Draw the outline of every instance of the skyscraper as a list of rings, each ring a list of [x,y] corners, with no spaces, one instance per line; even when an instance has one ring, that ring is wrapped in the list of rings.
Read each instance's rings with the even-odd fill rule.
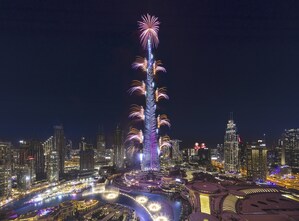
[[[59,181],[59,154],[57,150],[54,149],[51,152],[50,156],[49,154],[49,161],[47,173],[47,179],[49,183],[54,183]]]
[[[8,197],[11,193],[11,143],[9,142],[0,142],[0,197]]]
[[[197,150],[198,154],[197,152],[198,160],[198,165],[200,166],[209,167],[211,164],[211,157],[209,147],[208,149],[204,143],[202,145],[201,143],[201,148]]]
[[[50,138],[46,140],[43,144],[45,159],[45,170],[47,177],[48,182],[52,183],[54,182],[58,182],[59,180],[59,157],[58,152],[55,148],[54,143],[54,138],[52,135]]]
[[[265,140],[259,140],[256,142],[254,142],[247,144],[246,151],[247,155],[246,159],[247,163],[246,162],[247,168],[247,178],[248,178],[254,181],[266,181],[267,171],[268,173],[267,164],[267,150]]]
[[[30,169],[28,165],[19,165],[17,168],[17,186],[19,190],[28,190],[30,188],[31,184],[30,173]]]
[[[30,140],[32,141],[28,141],[29,148],[28,149],[28,160],[31,161],[29,166],[32,165],[32,160],[34,163],[34,169],[35,175],[37,180],[43,179],[45,175],[44,170],[45,172],[45,163],[44,150],[41,142],[37,140]]]
[[[227,173],[237,173],[239,170],[239,153],[238,140],[236,124],[234,122],[232,118],[228,121],[228,122],[226,131],[224,139],[224,171]]]
[[[158,37],[159,25],[160,23],[157,17],[148,14],[143,16],[141,21],[138,22],[140,31],[141,32],[140,37],[141,43],[147,54],[145,58],[138,57],[132,66],[136,69],[140,69],[147,74],[145,81],[133,81],[132,88],[128,91],[132,94],[134,93],[145,96],[145,109],[143,106],[135,105],[132,107],[132,111],[129,117],[144,121],[144,137],[142,130],[138,130],[134,128],[131,129],[128,139],[131,140],[135,139],[136,140],[143,144],[143,152],[140,158],[141,160],[141,169],[144,171],[160,171],[159,151],[162,146],[158,144],[158,134],[160,134],[160,126],[170,126],[169,120],[165,114],[156,115],[156,108],[157,102],[162,99],[168,99],[165,88],[157,88],[155,84],[155,77],[159,71],[166,72],[165,68],[161,67],[161,61],[155,61],[153,51],[156,46],[157,48],[159,41]],[[163,145],[171,146],[169,142],[164,142]]]
[[[124,139],[123,132],[118,125],[117,125],[116,129],[114,133],[113,140],[114,160],[114,165],[119,169],[124,167],[125,154],[124,145]]]
[[[89,172],[93,172],[94,170],[94,152],[93,147],[92,145],[87,143],[84,137],[82,137],[81,141],[79,144],[80,152],[79,150],[80,160],[80,172],[82,173]]]
[[[42,143],[44,155],[45,163],[44,173],[47,174],[48,174],[49,165],[50,155],[53,148],[53,136],[52,136],[47,139],[47,140]]]
[[[53,146],[54,144],[54,150],[57,151],[59,159],[59,174],[61,177],[64,173],[64,164],[66,152],[65,140],[63,127],[62,125],[54,126],[54,135],[53,137],[54,141]]]
[[[15,171],[14,175],[18,175],[17,176],[18,187],[22,189],[26,189],[30,188],[31,184],[36,181],[36,171],[44,170],[44,163],[43,159],[44,159],[42,146],[40,142],[31,140],[20,140],[18,146],[12,151],[17,154],[16,158],[14,158],[14,167]],[[45,178],[43,177],[38,177],[41,178]],[[40,145],[39,147],[38,149],[38,145]]]
[[[282,155],[283,155],[281,160],[285,162],[281,162],[287,164],[293,170],[299,171],[299,128],[295,129],[291,129],[285,130],[285,131],[282,135],[281,141]]]
[[[100,127],[97,135],[96,153],[95,156],[96,154],[96,160],[101,160],[99,159],[104,158],[106,150],[106,145],[104,131],[103,127]]]
[[[180,140],[174,139],[170,141],[171,145],[171,156],[172,160],[178,161],[182,161],[183,159],[182,152],[181,154],[180,147],[180,142],[183,142]]]
[[[216,146],[217,152],[217,161],[222,162],[224,161],[224,149],[223,144],[217,144],[217,148]]]

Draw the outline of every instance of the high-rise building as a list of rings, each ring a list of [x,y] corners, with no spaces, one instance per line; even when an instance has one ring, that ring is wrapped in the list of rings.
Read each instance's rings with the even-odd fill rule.
[[[65,160],[70,160],[71,158],[71,154],[73,147],[72,142],[69,138],[66,142],[66,149]]]
[[[32,140],[27,142],[28,144],[28,154],[27,161],[28,159],[29,168],[31,168],[31,180],[34,175],[38,181],[42,179],[45,178],[45,172],[44,174],[45,168],[45,162],[44,151],[43,146],[41,142],[37,140]],[[33,174],[33,169],[34,171],[35,174]]]
[[[245,169],[246,167],[246,147],[247,149],[246,143],[238,141],[240,142],[238,142],[239,146],[239,169]]]
[[[276,152],[278,152],[278,156],[279,156],[281,157],[277,159],[281,159],[280,160],[281,167],[282,166],[286,165],[285,154],[285,148],[282,141],[280,140],[279,142],[280,144],[278,148],[276,149],[281,150]]]
[[[83,172],[93,172],[94,170],[94,152],[93,147],[92,145],[87,143],[84,137],[83,136],[79,145],[80,151],[79,153],[80,157],[80,171]]]
[[[117,127],[114,133],[113,140],[114,159],[114,165],[119,169],[124,167],[125,154],[124,145],[124,137],[123,132],[117,124]]]
[[[208,149],[204,143],[202,143],[201,146],[202,147],[197,150],[198,154],[197,152],[198,158],[198,165],[204,167],[209,167],[211,164],[211,156],[209,148]]]
[[[37,169],[35,158],[38,153],[38,152],[34,147],[34,143],[33,141],[29,141],[21,140],[18,145],[17,148],[14,148],[12,153],[14,154],[13,159],[12,157],[13,163],[13,174],[18,176],[18,180],[17,180],[20,184],[20,175],[25,174],[24,170],[28,171],[28,173],[26,172],[27,185],[28,189],[32,183],[35,182],[36,178],[36,170]],[[20,185],[17,185],[22,189],[24,189],[24,186]],[[24,184],[25,182],[25,177],[24,179]]]
[[[50,137],[46,140],[46,141],[42,143],[44,155],[45,163],[44,173],[47,174],[48,174],[49,166],[50,155],[53,148],[53,136],[52,136]]]
[[[145,58],[137,58],[136,62],[133,63],[133,68],[140,69],[144,72],[146,72],[146,77],[144,81],[133,81],[132,88],[128,91],[133,94],[145,95],[145,109],[143,106],[135,105],[132,107],[132,111],[129,117],[144,121],[144,133],[140,130],[132,127],[129,133],[128,140],[135,140],[143,144],[143,151],[140,156],[141,164],[141,171],[160,171],[160,160],[159,156],[161,147],[171,144],[163,142],[159,146],[158,137],[164,131],[159,129],[165,126],[169,127],[171,125],[166,114],[156,114],[157,104],[161,99],[169,99],[165,88],[157,88],[155,85],[155,76],[159,71],[166,72],[165,68],[161,66],[161,61],[155,61],[153,52],[154,48],[158,46],[159,39],[158,38],[159,22],[157,17],[148,14],[141,17],[143,21],[139,21],[139,28],[141,32],[140,37],[141,43],[147,54]]]
[[[11,193],[11,143],[9,142],[0,142],[0,197],[8,197]]]
[[[299,128],[295,129],[291,129],[285,130],[285,131],[282,135],[281,139],[282,157],[282,163],[284,163],[289,166],[292,170],[296,170],[299,171]]]
[[[238,138],[236,125],[233,120],[234,119],[230,119],[228,122],[226,131],[224,139],[224,171],[227,173],[237,173],[239,170],[239,153]]]
[[[281,161],[285,159],[284,158],[282,155],[285,153],[282,150],[282,145],[280,145],[281,141],[279,139],[278,143],[275,143],[271,145],[267,144],[267,160],[268,166],[274,168],[280,165],[285,165],[285,164],[284,160],[283,162]]]
[[[49,157],[49,161],[47,175],[47,179],[49,183],[54,183],[59,181],[59,163],[60,159],[59,158],[59,154],[57,150],[52,150],[50,155]]]
[[[19,190],[26,190],[30,189],[31,183],[32,185],[31,180],[30,169],[28,165],[19,165],[17,168],[17,186]]]
[[[224,149],[223,144],[217,144],[217,149],[216,147],[217,151],[217,161],[222,162],[224,161]]]
[[[255,181],[265,181],[268,172],[267,161],[267,150],[265,140],[259,140],[256,142],[254,142],[247,144],[246,153],[247,151],[247,178],[252,180]]]
[[[105,139],[104,131],[103,127],[100,127],[97,135],[96,152],[96,160],[98,161],[103,159],[105,155],[106,148],[106,144]]]
[[[100,127],[99,131],[97,135],[97,150],[101,153],[105,153],[106,147],[105,136],[103,127]]]
[[[59,162],[59,174],[61,177],[64,173],[64,164],[66,152],[66,149],[65,140],[63,126],[61,125],[57,125],[55,126],[54,127],[54,135],[53,137],[54,141],[53,146],[54,144],[54,149],[58,152]]]
[[[183,160],[183,156],[181,151],[180,150],[180,142],[182,142],[181,140],[173,139],[175,140],[170,140],[171,146],[171,159],[177,161],[181,161]]]
[[[11,166],[12,172],[11,170],[12,176],[15,176],[17,172],[18,162],[18,160],[19,152],[17,148],[12,147],[11,152]]]
[[[54,145],[54,138],[52,135],[50,138],[46,140],[43,144],[45,159],[45,170],[47,177],[48,182],[52,183],[54,182],[58,182],[59,180],[59,154]]]

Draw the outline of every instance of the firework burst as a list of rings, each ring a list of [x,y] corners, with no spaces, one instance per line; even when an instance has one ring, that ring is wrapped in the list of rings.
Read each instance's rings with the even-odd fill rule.
[[[147,69],[148,63],[146,58],[143,58],[139,56],[137,56],[135,62],[133,62],[132,67],[132,68],[136,69],[140,69],[145,72],[147,71]]]
[[[133,86],[127,91],[131,94],[135,93],[139,95],[144,95],[146,94],[146,90],[144,81],[139,81],[135,80],[133,81],[131,86]]]
[[[151,40],[153,44],[154,47],[157,47],[159,43],[158,35],[159,27],[160,22],[159,22],[157,17],[148,15],[142,15],[142,21],[140,21],[138,22],[139,28],[141,32],[140,37],[141,43],[144,48],[148,48],[147,47],[148,40]]]
[[[153,70],[154,76],[157,72],[161,71],[162,72],[166,72],[166,69],[160,65],[162,65],[162,62],[159,60],[156,61],[155,60],[153,66]]]
[[[155,92],[155,96],[156,102],[157,102],[162,99],[167,99],[168,101],[169,97],[166,93],[166,91],[167,91],[165,87],[161,88],[157,88]]]
[[[170,127],[171,125],[169,120],[166,114],[161,114],[163,115],[158,115],[157,119],[157,123],[158,127],[159,128],[164,125]]]
[[[170,137],[166,135],[167,136],[160,137],[159,142],[160,149],[166,148],[170,148],[171,147],[170,138]]]
[[[136,118],[142,120],[144,120],[144,108],[141,106],[136,105],[132,105],[131,110],[131,112],[129,116],[131,118]]]
[[[142,143],[143,141],[143,134],[142,130],[139,130],[135,128],[131,128],[130,132],[129,133],[126,141],[129,141],[136,140],[140,142],[138,143]]]
[[[136,154],[139,150],[136,146],[132,145],[128,147],[127,150],[127,154],[132,157],[134,154],[135,152]]]

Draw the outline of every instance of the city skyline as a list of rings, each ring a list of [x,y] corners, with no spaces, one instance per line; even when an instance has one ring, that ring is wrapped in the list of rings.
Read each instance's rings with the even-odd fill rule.
[[[0,7],[0,28],[4,34],[0,36],[0,69],[3,73],[0,97],[2,101],[0,135],[0,220],[59,220],[192,221],[206,220],[215,221],[299,220],[299,128],[293,125],[297,106],[296,73],[287,70],[296,71],[296,42],[291,40],[297,33],[296,24],[298,20],[292,7],[276,4],[205,1],[183,4],[178,2],[155,4],[151,1],[139,3],[63,1],[59,4],[29,0],[25,3],[9,1]],[[127,70],[128,65],[135,71]]]
[[[182,5],[178,3],[154,5],[150,3],[118,3],[120,7],[115,8],[113,2],[87,4],[81,9],[82,5],[73,3],[58,5],[49,2],[44,5],[29,0],[26,4],[17,1],[4,3],[0,8],[2,16],[0,27],[2,33],[0,42],[1,50],[0,68],[3,84],[1,98],[4,104],[1,113],[0,137],[6,140],[13,140],[32,137],[44,139],[51,135],[52,125],[63,124],[66,135],[72,139],[84,136],[96,136],[98,125],[103,123],[109,132],[120,122],[124,126],[128,125],[127,115],[131,103],[135,103],[127,93],[131,79],[140,79],[135,71],[131,70],[131,62],[141,50],[138,46],[138,33],[135,27],[140,15],[148,11],[162,19],[163,32],[160,37],[161,47],[155,56],[161,58],[166,65],[168,73],[159,79],[162,86],[167,81],[168,92],[171,99],[163,106],[172,120],[171,137],[182,140],[188,146],[199,140],[213,146],[224,141],[225,126],[230,112],[234,112],[234,119],[238,127],[238,132],[245,141],[255,140],[266,134],[266,138],[271,142],[278,138],[286,129],[297,128],[299,106],[297,98],[296,83],[298,68],[296,63],[299,46],[296,41],[298,22],[295,8],[276,0],[270,3],[242,4],[235,2],[228,5],[220,1],[206,2],[198,1]]]

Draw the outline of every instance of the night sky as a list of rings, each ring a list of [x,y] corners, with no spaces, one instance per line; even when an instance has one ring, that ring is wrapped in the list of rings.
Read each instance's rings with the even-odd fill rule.
[[[143,102],[141,98],[130,97],[127,91],[132,80],[137,79],[141,80],[144,74],[132,69],[131,65],[136,56],[145,54],[140,45],[137,23],[141,16],[147,12],[158,17],[161,22],[159,35],[160,43],[154,54],[157,59],[161,59],[168,73],[159,73],[158,85],[167,87],[170,100],[161,104],[158,111],[168,114],[173,126],[168,134],[173,138],[184,140],[184,146],[189,146],[196,142],[206,142],[209,147],[222,142],[230,111],[234,113],[234,118],[242,139],[246,141],[258,139],[265,133],[269,142],[273,142],[287,128],[299,127],[299,91],[298,87],[299,61],[299,1],[266,1],[215,1],[211,0],[177,1],[115,1],[109,0],[99,1],[22,1],[2,0],[0,4],[0,70],[1,82],[0,135],[2,139],[15,141],[24,138],[39,138],[44,139],[53,134],[53,124],[63,124],[67,138],[76,139],[81,136],[95,137],[98,125],[103,124],[109,134],[118,122],[126,129],[129,125],[128,115],[130,104]]]

